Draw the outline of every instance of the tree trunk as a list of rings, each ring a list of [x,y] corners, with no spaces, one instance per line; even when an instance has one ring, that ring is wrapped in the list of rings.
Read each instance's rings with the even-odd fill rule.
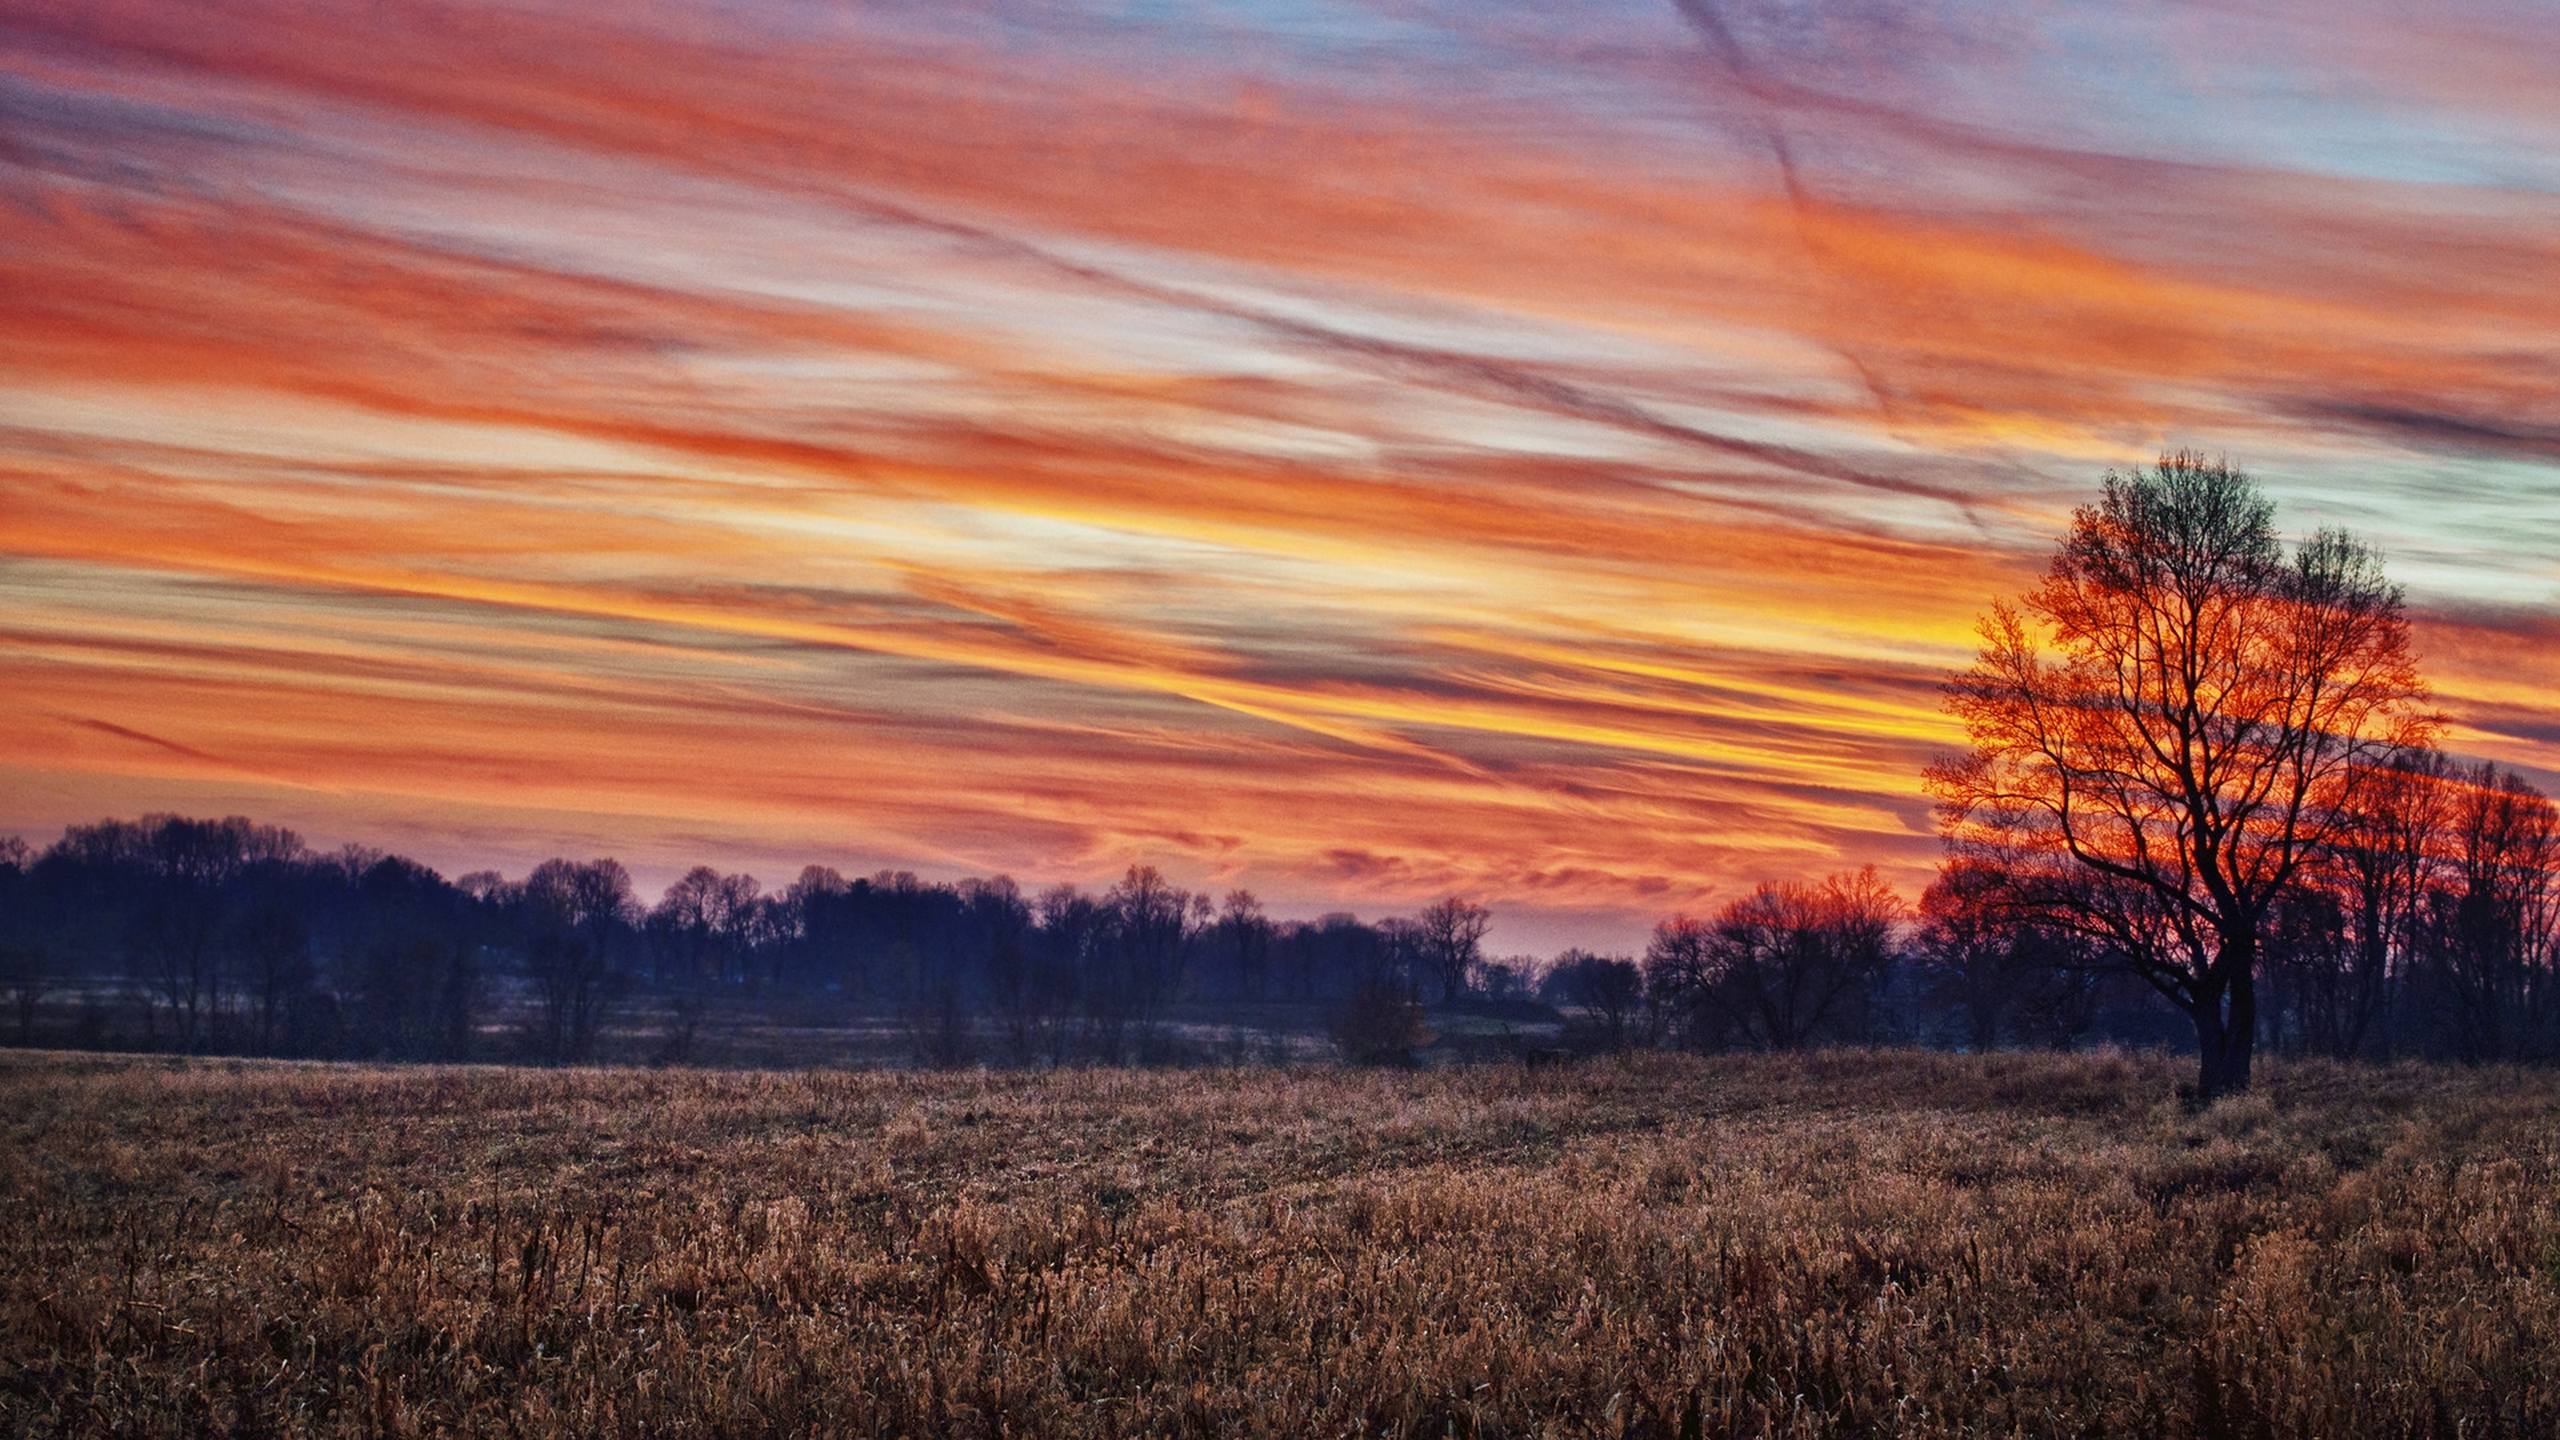
[[[2203,996],[2192,1014],[2197,1027],[2200,1056],[2198,1102],[2205,1105],[2249,1089],[2252,1077],[2256,1023],[2253,946],[2238,944],[2227,946],[2216,967],[2228,969],[2223,985]]]

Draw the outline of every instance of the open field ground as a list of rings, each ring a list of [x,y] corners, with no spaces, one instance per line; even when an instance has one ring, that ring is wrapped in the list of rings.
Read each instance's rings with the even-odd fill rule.
[[[864,1006],[825,994],[763,992],[721,988],[684,992],[644,992],[613,1003],[594,1037],[593,1062],[607,1066],[678,1065],[695,1068],[908,1067],[935,1048],[934,1020],[892,1007]],[[1339,1002],[1185,1003],[1169,1007],[1142,1046],[1156,1063],[1212,1065],[1314,1063],[1336,1058],[1327,1025]],[[14,1016],[0,1019],[0,1044],[21,1048],[138,1052],[175,1050],[177,1036],[147,982],[123,977],[49,983],[21,1027]],[[1563,1018],[1544,1005],[1466,1003],[1433,1007],[1427,1063],[1464,1063],[1557,1044]],[[512,979],[485,983],[467,1057],[475,1061],[539,1063],[539,1009],[529,986]],[[1002,1066],[1036,1063],[993,1017],[971,1014],[960,1019],[955,1048],[963,1062]],[[1081,1058],[1091,1046],[1069,1026],[1067,1049]]]
[[[1258,1070],[953,1074],[378,1069],[28,1054],[0,1055],[0,1432],[42,1433],[1007,1434],[2554,1434],[2560,1427],[2560,1082],[2524,1072],[2275,1065],[2258,1093],[2191,1116],[2173,1098],[2187,1061],[1898,1053],[1393,1073]]]

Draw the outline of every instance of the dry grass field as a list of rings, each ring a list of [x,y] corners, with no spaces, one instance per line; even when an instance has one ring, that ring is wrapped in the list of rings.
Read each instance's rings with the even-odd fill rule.
[[[0,1058],[0,1430],[11,1434],[1058,1435],[2104,1434],[2552,1436],[2560,1428],[2560,1090],[2546,1074],[2275,1065],[2259,1093],[2195,1116],[2176,1105],[2179,1061],[1883,1054],[1404,1073],[1229,1071],[923,1075],[381,1069],[25,1055]]]

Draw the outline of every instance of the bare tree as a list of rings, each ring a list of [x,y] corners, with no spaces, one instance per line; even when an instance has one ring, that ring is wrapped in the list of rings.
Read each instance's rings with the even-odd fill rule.
[[[1560,953],[1550,968],[1541,988],[1555,1001],[1578,1008],[1604,1048],[1615,1051],[1628,1045],[1643,1005],[1645,990],[1643,973],[1634,960],[1621,956],[1607,956],[1576,949]]]
[[[1274,927],[1258,898],[1250,890],[1236,889],[1228,892],[1207,936],[1235,999],[1257,1002],[1265,997]]]
[[[691,972],[683,978],[728,981],[744,962],[746,948],[757,933],[760,921],[759,884],[750,874],[724,875],[709,866],[696,866],[670,886],[648,919],[667,949],[682,957],[682,969]]]
[[[2444,757],[2429,749],[2386,757],[2346,806],[2328,844],[2306,863],[2299,883],[2279,898],[2271,916],[2269,944],[2273,970],[2283,981],[2295,1039],[2308,1050],[2342,1059],[2387,1052],[2392,1042],[2390,1004],[2405,975],[2425,901],[2438,879],[2452,784]]]
[[[1797,1050],[1827,1039],[1855,1037],[1870,990],[1894,959],[1893,934],[1902,906],[1873,868],[1814,883],[1765,886],[1725,907],[1704,931],[1686,997],[1696,1031],[1762,1049]]]
[[[229,942],[238,955],[240,980],[245,988],[253,1027],[252,1047],[260,1053],[270,1053],[278,1044],[287,1015],[317,979],[303,917],[285,905],[272,902],[253,908],[234,925]]]
[[[1453,1000],[1465,993],[1469,974],[1481,955],[1481,944],[1490,923],[1490,913],[1484,906],[1453,895],[1426,908],[1416,920],[1419,958],[1440,986],[1443,1000]]]
[[[1914,947],[1933,1000],[1961,1016],[1967,1046],[1979,1052],[2007,1043],[2068,1044],[2094,1020],[2097,975],[2084,945],[2010,906],[2007,879],[1982,863],[1958,859],[1947,864],[1921,897]]]
[[[1424,1010],[1407,985],[1375,980],[1360,984],[1328,1018],[1329,1035],[1338,1052],[1353,1064],[1408,1067],[1416,1063],[1418,1051],[1436,1039]]]
[[[130,918],[129,940],[160,1001],[173,1015],[180,1048],[193,1050],[205,1041],[225,998],[223,971],[232,917],[250,873],[303,856],[302,841],[289,830],[256,824],[242,817],[205,820],[153,814],[136,823],[110,821],[68,829],[58,851],[125,872],[138,880],[139,902]]]
[[[1175,886],[1153,866],[1132,866],[1103,898],[1110,952],[1097,996],[1116,1011],[1116,1019],[1134,1025],[1141,1049],[1157,1046],[1163,1011],[1180,996],[1188,948],[1196,925],[1206,920],[1205,900]]]
[[[2274,530],[2272,505],[2241,470],[2181,453],[2106,481],[2101,502],[2078,510],[2044,580],[2018,606],[1998,605],[1983,623],[1980,657],[1948,685],[1949,707],[1967,730],[1969,750],[1930,769],[1946,835],[1958,853],[2000,863],[2050,920],[2098,939],[2193,1020],[2200,1051],[2199,1094],[2207,1100],[2248,1086],[2257,1028],[2256,977],[2271,908],[2308,862],[2334,842],[2381,761],[2430,738],[2401,599],[2374,552],[2340,531],[2321,531],[2288,552]]]
[[[2450,808],[2445,873],[2429,898],[2419,944],[2434,1014],[2454,1055],[2469,1061],[2549,1059],[2560,1046],[2560,808],[2519,776],[2485,764],[2457,776]]]
[[[1682,913],[1657,924],[1640,964],[1646,1002],[1655,1015],[1655,1024],[1700,1050],[1716,1048],[1724,1037],[1711,1031],[1716,1014],[1706,1002],[1705,991],[1710,982],[1709,927],[1705,921]]]
[[[4,1000],[16,1023],[16,1044],[32,1045],[36,1018],[45,1000],[56,987],[44,968],[44,956],[35,947],[0,942],[0,1002]]]
[[[618,987],[612,956],[615,939],[637,923],[641,913],[629,875],[623,866],[609,857],[579,863],[557,858],[540,863],[523,882],[521,894],[530,928],[526,957],[540,1005],[539,1046],[543,1059],[556,1064],[588,1059]]]
[[[45,949],[34,938],[40,927],[25,893],[28,873],[34,865],[34,852],[23,839],[13,834],[0,834],[0,995],[16,1018],[17,1044],[32,1044],[36,1015],[55,985],[47,974]]]
[[[1069,1021],[1077,1002],[1079,983],[1093,973],[1107,940],[1107,916],[1098,902],[1071,885],[1060,884],[1043,891],[1033,903],[1038,925],[1027,940],[1019,969],[1001,966],[993,974],[993,997],[1001,1025],[1016,1057],[1060,1064],[1069,1057],[1073,1036]]]
[[[556,858],[537,865],[521,886],[524,901],[538,910],[537,918],[560,927],[596,935],[636,923],[640,913],[629,874],[619,862],[608,857],[580,863]]]

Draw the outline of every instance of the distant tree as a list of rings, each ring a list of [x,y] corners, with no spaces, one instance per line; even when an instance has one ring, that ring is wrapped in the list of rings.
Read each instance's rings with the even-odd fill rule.
[[[1275,989],[1284,997],[1305,1000],[1341,997],[1366,984],[1406,983],[1402,963],[1403,948],[1388,934],[1389,926],[1368,924],[1347,913],[1329,913],[1310,923],[1284,927],[1275,935],[1274,962]]]
[[[355,1044],[362,1054],[383,1059],[454,1061],[470,1057],[480,998],[478,968],[468,946],[427,936],[379,940],[360,955],[356,984]]]
[[[973,1036],[961,978],[945,967],[922,972],[910,990],[910,997],[902,1019],[911,1059],[919,1065],[940,1069],[958,1068],[969,1062],[973,1048]]]
[[[301,914],[284,903],[272,900],[247,912],[235,925],[230,941],[239,958],[241,976],[250,1011],[251,1043],[258,1053],[272,1053],[284,1036],[288,1020],[317,980],[306,926]]]
[[[45,1000],[56,987],[56,982],[46,969],[42,952],[28,944],[0,941],[0,1003],[5,1003],[15,1022],[16,1043],[23,1046],[33,1043],[36,1018]]]
[[[1701,1044],[1735,1043],[1759,1049],[1796,1050],[1827,1040],[1860,1038],[1871,991],[1894,960],[1894,930],[1902,907],[1871,867],[1814,884],[1767,885],[1729,904],[1701,932],[1685,927],[1658,933],[1655,968],[1686,1010],[1687,1027]]]
[[[16,1018],[17,1044],[32,1044],[36,1015],[56,984],[48,971],[48,957],[39,939],[38,905],[30,875],[36,857],[26,842],[16,835],[0,835],[0,999]]]
[[[1961,1021],[1964,1044],[1981,1052],[2009,1043],[2066,1044],[2088,1028],[2096,998],[2094,962],[2076,940],[2011,907],[2007,878],[1981,863],[1951,861],[1921,896],[1914,947],[1931,1001]]]
[[[671,885],[647,919],[659,946],[661,975],[723,982],[742,976],[742,966],[759,921],[757,907],[761,889],[752,875],[725,875],[710,866],[696,866]]]
[[[1573,948],[1560,954],[1549,968],[1542,987],[1551,1002],[1572,1007],[1583,1014],[1602,1045],[1613,1051],[1627,1046],[1644,1002],[1644,974],[1635,960],[1621,956],[1607,956]]]
[[[988,998],[1006,1054],[1018,1065],[1061,1058],[1056,1032],[1072,998],[1068,990],[1057,983],[1059,971],[1050,964],[1036,927],[992,944],[988,967]]]
[[[542,1058],[552,1064],[588,1059],[608,1012],[622,989],[611,959],[618,940],[633,929],[641,914],[627,870],[610,857],[582,862],[553,858],[535,867],[519,890],[528,934],[525,954],[540,1010],[535,1042]]]
[[[489,904],[503,903],[510,898],[514,889],[499,871],[484,869],[461,874],[453,881],[454,889],[476,901]]]
[[[2415,749],[2384,756],[2346,802],[2325,847],[2309,861],[2303,883],[2331,919],[2317,946],[2297,942],[2286,946],[2298,1025],[2307,1048],[2342,1059],[2388,1047],[2386,1025],[2396,972],[2405,969],[2429,891],[2435,880],[2451,788],[2445,759],[2430,749]],[[2298,902],[2285,909],[2298,920],[2306,907]]]
[[[803,984],[843,983],[841,958],[831,954],[830,935],[850,888],[844,877],[833,868],[814,864],[806,866],[792,882],[767,900],[773,914],[774,945],[771,960],[775,980],[791,978]]]
[[[1979,659],[1949,683],[1949,706],[1968,734],[1968,750],[1931,768],[1928,780],[1956,855],[1998,866],[2050,923],[2085,934],[2125,962],[2191,1018],[2200,1052],[2199,1092],[2206,1100],[2248,1086],[2257,1027],[2256,979],[2271,909],[2308,863],[2333,844],[2380,761],[2426,742],[2430,732],[2400,596],[2371,550],[2339,531],[2321,531],[2288,553],[2273,529],[2273,507],[2240,470],[2183,453],[2106,480],[2101,501],[2077,512],[2044,580],[2019,606],[1998,605],[1984,622]]]
[[[1236,999],[1257,1001],[1266,997],[1275,928],[1251,890],[1238,889],[1228,892],[1204,940],[1229,993]]]
[[[1102,900],[1109,919],[1115,974],[1110,978],[1132,1018],[1150,1025],[1179,994],[1194,911],[1192,895],[1168,882],[1153,866],[1132,866]]]
[[[1021,966],[1000,965],[994,977],[993,998],[1007,1046],[1017,1060],[1063,1064],[1073,1048],[1073,1019],[1085,1000],[1084,992],[1108,944],[1108,918],[1100,903],[1075,887],[1062,884],[1043,891],[1033,902],[1034,928],[1026,938]]]
[[[1425,1011],[1408,986],[1388,981],[1371,981],[1355,989],[1329,1016],[1329,1034],[1338,1052],[1352,1064],[1381,1066],[1409,1066],[1417,1062],[1418,1051],[1434,1039]]]
[[[1469,988],[1483,1000],[1494,1005],[1515,1005],[1533,1000],[1531,979],[1538,969],[1531,957],[1514,957],[1507,960],[1480,960],[1470,975]]]
[[[1030,1059],[1042,1026],[1035,1021],[1033,1000],[1043,992],[1032,951],[1034,909],[1008,876],[964,880],[948,887],[915,887],[911,893],[917,903],[891,952],[910,974],[906,1023],[912,1050],[919,1062],[948,1068],[964,1063],[978,1048],[976,1021],[982,999],[1008,1011],[999,1025],[1015,1059]]]
[[[522,899],[540,923],[601,938],[637,923],[640,913],[629,872],[617,861],[606,857],[583,862],[554,858],[537,865],[521,886]],[[736,877],[752,887],[751,877]]]
[[[361,973],[367,956],[378,951],[420,947],[440,953],[477,954],[482,937],[475,927],[493,918],[476,912],[477,903],[445,882],[431,869],[395,855],[366,862],[357,857],[343,856],[316,868],[336,878],[339,913],[326,922],[326,950],[339,957],[347,972],[337,977],[351,1001],[363,984]],[[315,947],[324,925],[314,920]],[[352,1013],[345,1017],[353,1025],[357,1017]]]
[[[2519,776],[2486,763],[2456,775],[2447,827],[2446,872],[2427,898],[2417,934],[2421,979],[2448,1052],[2465,1061],[2545,1060],[2560,1055],[2560,808]]]
[[[1647,1005],[1658,1029],[1671,1031],[1696,1049],[1715,1049],[1724,1037],[1709,1030],[1718,1014],[1707,1002],[1705,992],[1711,980],[1708,925],[1699,919],[1682,913],[1657,924],[1640,964]]]
[[[127,877],[128,943],[144,975],[173,1020],[179,1049],[200,1049],[225,998],[224,972],[232,918],[246,900],[251,872],[302,858],[302,842],[290,831],[235,817],[203,821],[173,815],[151,815],[136,823],[110,821],[70,828],[56,849],[65,856]]]
[[[527,968],[538,1000],[538,1029],[535,1037],[540,1057],[549,1064],[565,1064],[590,1059],[609,1006],[618,993],[617,979],[596,939],[573,928],[546,926],[535,931],[526,945]]]
[[[785,900],[795,908],[804,909],[813,898],[845,895],[850,888],[844,877],[832,867],[812,864],[804,867],[798,876],[782,893]]]
[[[1367,928],[1369,943],[1347,947],[1345,954],[1357,967],[1342,978],[1355,990],[1382,984],[1398,985],[1419,1002],[1437,965],[1431,955],[1431,944],[1419,919],[1391,916]]]
[[[1432,978],[1438,983],[1443,1000],[1454,1000],[1465,993],[1469,974],[1481,957],[1481,944],[1489,926],[1490,913],[1484,906],[1453,895],[1426,908],[1416,919],[1419,958]]]

